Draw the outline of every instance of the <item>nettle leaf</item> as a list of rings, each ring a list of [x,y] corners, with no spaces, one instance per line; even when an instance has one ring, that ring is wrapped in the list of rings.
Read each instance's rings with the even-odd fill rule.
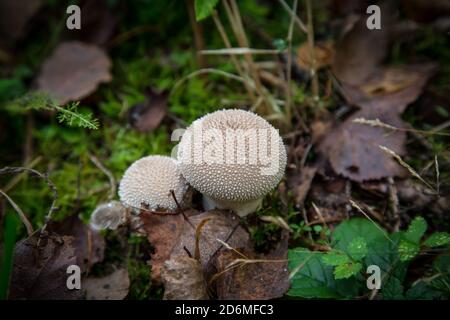
[[[418,254],[420,250],[420,246],[418,244],[405,240],[401,240],[398,249],[399,256],[401,261],[407,261],[411,260]]]
[[[356,296],[361,288],[361,284],[357,282],[355,278],[338,280],[335,279],[333,273],[333,267],[323,263],[323,257],[328,254],[320,252],[312,252],[305,248],[290,249],[288,253],[289,264],[289,268],[291,276],[291,288],[286,295],[305,298],[327,298],[342,299]]]
[[[423,217],[416,217],[411,223],[407,230],[404,234],[405,239],[413,243],[419,243],[420,240],[425,233],[427,229],[427,223]]]
[[[332,244],[335,249],[341,250],[350,255],[349,248],[353,248],[350,244],[356,239],[361,238],[365,240],[367,249],[367,254],[362,260],[364,266],[376,265],[381,269],[383,281],[382,285],[389,282],[393,278],[398,279],[402,284],[406,274],[408,262],[400,261],[398,253],[398,246],[403,236],[403,232],[399,232],[388,236],[386,232],[377,225],[369,220],[362,218],[355,218],[342,222],[334,231],[332,237]]]
[[[381,290],[380,292],[383,298],[383,299],[390,300],[395,300],[404,299],[404,297],[403,293],[404,289],[402,284],[397,278],[393,277],[392,277],[382,285]]]
[[[358,237],[354,239],[353,239],[348,246],[348,252],[351,257],[355,260],[360,260],[364,258],[367,254],[368,250],[367,248],[367,244],[364,238],[362,237]]]
[[[369,220],[362,218],[352,218],[354,219],[347,220],[343,222],[337,226],[333,233],[332,238],[332,245],[334,248],[342,250],[348,253],[348,248],[351,242],[356,238],[361,237],[366,241],[366,245],[368,246],[376,240],[381,237],[385,237],[387,235],[381,231],[377,225]]]
[[[332,266],[336,266],[350,262],[349,258],[345,253],[341,252],[333,252],[333,251],[327,253],[323,255],[322,260],[325,264]]]
[[[425,240],[423,244],[428,247],[436,247],[443,246],[449,244],[450,244],[450,234],[449,234],[445,232],[435,232],[437,233],[433,233],[429,238]]]
[[[335,279],[344,279],[349,278],[354,275],[358,274],[362,268],[362,264],[358,262],[347,262],[349,263],[344,263],[339,265],[335,268],[334,273]]]
[[[195,12],[197,21],[199,21],[208,17],[212,12],[218,3],[218,0],[195,0]]]

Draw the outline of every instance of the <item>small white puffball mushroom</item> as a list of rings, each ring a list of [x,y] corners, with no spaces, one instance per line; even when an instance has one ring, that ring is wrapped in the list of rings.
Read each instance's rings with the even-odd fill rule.
[[[122,203],[137,210],[144,204],[151,210],[161,210],[176,211],[177,205],[171,192],[172,189],[177,200],[180,204],[183,202],[188,186],[186,181],[180,173],[175,159],[165,156],[148,156],[140,159],[133,163],[125,172],[119,186],[119,196]]]
[[[287,159],[285,146],[277,130],[263,118],[249,111],[231,109],[233,110],[222,110],[214,112],[194,121],[187,129],[180,142],[178,152],[178,165],[183,175],[191,186],[203,194],[203,203],[206,210],[215,208],[232,210],[241,216],[254,212],[260,207],[263,197],[276,186],[284,175]]]
[[[90,224],[93,229],[97,230],[108,229],[115,230],[121,225],[125,223],[127,219],[127,211],[125,207],[118,201],[110,201],[110,202],[99,205],[94,211],[91,215],[90,220]]]

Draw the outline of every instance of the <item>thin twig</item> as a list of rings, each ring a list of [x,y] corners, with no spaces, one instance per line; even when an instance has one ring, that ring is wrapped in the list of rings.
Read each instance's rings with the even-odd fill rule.
[[[310,54],[310,59],[311,63],[310,72],[312,79],[312,90],[313,96],[315,101],[318,101],[319,97],[319,89],[317,72],[316,67],[315,51],[314,44],[314,28],[313,24],[312,5],[311,0],[306,0],[306,4],[308,21],[308,30],[307,35]]]
[[[110,193],[108,197],[108,201],[109,200],[113,199],[116,193],[116,181],[113,175],[110,170],[107,169],[100,161],[97,157],[89,152],[88,151],[88,156],[92,163],[108,177],[110,185]]]
[[[244,81],[244,85],[248,94],[249,94],[251,100],[255,103],[256,99],[252,86],[247,82],[249,77],[245,77],[245,74],[242,68],[242,67],[236,57],[230,54],[230,58],[235,67],[236,70],[241,77]],[[231,43],[228,37],[217,13],[216,10],[213,10],[212,15],[215,24],[224,43],[227,48],[232,48]]]
[[[5,193],[0,189],[0,194],[4,196],[8,201],[17,213],[19,216],[22,222],[25,226],[27,231],[28,236],[30,236],[32,235],[34,231],[32,226],[26,216],[17,204]]]
[[[291,113],[292,95],[291,81],[292,67],[292,48],[293,28],[297,9],[298,1],[299,0],[295,0],[293,7],[293,13],[290,24],[287,37],[288,46],[287,67],[287,88],[286,107],[285,105],[286,113],[287,122],[291,123],[292,111]]]
[[[399,164],[408,170],[412,175],[418,179],[423,183],[429,188],[435,192],[435,188],[434,188],[426,181],[409,165],[397,154],[392,150],[387,147],[380,145],[379,144],[379,148],[396,159]]]
[[[48,223],[51,219],[53,212],[57,210],[56,203],[58,196],[56,187],[53,182],[49,179],[47,174],[43,174],[36,170],[28,168],[22,167],[6,167],[0,170],[0,175],[5,174],[17,174],[25,171],[30,173],[34,176],[36,176],[44,180],[52,192],[53,194],[53,200],[50,207],[49,211],[45,219],[45,223],[41,230],[40,234],[42,235],[46,228]],[[38,243],[39,246],[39,240]]]
[[[13,188],[20,182],[22,178],[26,176],[26,172],[23,172],[13,177],[3,189],[5,193],[9,191]],[[43,157],[39,156],[33,160],[27,167],[28,169],[32,169],[43,159],[41,158]]]
[[[283,7],[294,19],[300,30],[306,33],[308,33],[308,29],[307,28],[303,22],[296,14],[296,10],[291,9],[287,3],[283,0],[279,0],[280,3]]]
[[[373,221],[362,209],[357,203],[350,199],[349,200],[350,204],[366,217],[367,219],[373,223],[378,230],[380,230],[383,235],[392,243],[394,243],[387,234],[382,228],[378,226],[378,224]]]
[[[201,50],[199,53],[203,55],[240,55],[251,54],[276,55],[281,53],[282,51],[274,49],[257,49],[245,47],[240,47],[236,48],[229,48],[215,49]]]

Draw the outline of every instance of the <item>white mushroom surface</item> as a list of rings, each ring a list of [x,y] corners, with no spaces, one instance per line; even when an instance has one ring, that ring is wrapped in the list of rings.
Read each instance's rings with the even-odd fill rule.
[[[177,205],[171,193],[172,189],[178,202],[182,204],[188,186],[186,181],[181,174],[175,159],[169,157],[155,155],[157,156],[148,156],[140,159],[133,163],[125,172],[119,186],[119,196],[121,201],[126,205],[135,209],[140,209],[142,204],[146,205],[152,210],[156,210],[160,209],[174,211],[177,209]]]
[[[257,210],[261,203],[263,197],[277,185],[284,174],[287,159],[285,147],[277,130],[263,118],[249,111],[231,109],[233,110],[221,110],[207,115],[193,122],[182,137],[178,152],[178,165],[183,175],[192,186],[203,194],[205,209],[219,208],[232,210],[242,216]]]

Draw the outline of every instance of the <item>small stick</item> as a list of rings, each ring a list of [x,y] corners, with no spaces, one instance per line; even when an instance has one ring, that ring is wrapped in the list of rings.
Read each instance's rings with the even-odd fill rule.
[[[17,213],[19,216],[22,222],[25,226],[29,237],[33,234],[34,231],[32,226],[26,216],[17,204],[5,193],[0,189],[0,194],[4,196],[8,201]]]
[[[110,185],[110,193],[108,199],[109,200],[113,199],[116,193],[116,181],[113,175],[110,170],[107,169],[100,161],[97,157],[89,152],[88,151],[88,156],[92,163],[108,177]]]

